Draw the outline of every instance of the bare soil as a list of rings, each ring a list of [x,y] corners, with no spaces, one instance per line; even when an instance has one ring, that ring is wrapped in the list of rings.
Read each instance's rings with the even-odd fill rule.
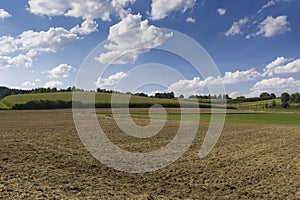
[[[165,168],[154,172],[141,174],[133,174],[117,171],[107,167],[91,156],[80,141],[74,125],[71,110],[49,110],[47,111],[0,111],[0,173],[0,199],[239,199],[300,199],[300,126],[246,124],[230,123],[226,124],[220,139],[211,153],[202,160],[197,156],[209,123],[201,123],[197,136],[190,148],[179,160]],[[169,121],[160,134],[149,139],[137,139],[126,135],[119,130],[112,118],[99,116],[100,123],[110,139],[116,144],[125,149],[139,152],[155,150],[167,144],[174,135],[178,126],[179,121]],[[141,124],[147,124],[147,119],[134,119]]]

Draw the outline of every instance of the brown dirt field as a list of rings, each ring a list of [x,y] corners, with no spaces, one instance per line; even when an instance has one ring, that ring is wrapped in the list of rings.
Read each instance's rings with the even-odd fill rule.
[[[198,111],[193,108],[184,108],[181,110],[180,108],[166,108],[166,111],[169,113],[179,113],[182,111],[182,113],[198,113],[199,111]],[[228,109],[227,108],[226,113],[270,113],[272,112],[264,111],[244,110],[232,109]],[[149,108],[130,108],[130,112],[135,113],[144,113],[149,111]],[[99,108],[95,111],[102,113],[111,113],[111,109],[101,108]],[[211,113],[211,109],[209,108],[201,108],[200,111],[202,113]],[[122,113],[124,112],[124,108],[116,108],[115,110],[117,114],[118,112]],[[214,112],[217,113],[223,113],[223,109],[215,109]],[[155,109],[152,110],[155,112]]]
[[[208,123],[201,123],[197,136],[191,147],[179,160],[167,167],[154,172],[141,174],[131,174],[110,169],[93,158],[84,147],[77,134],[72,117],[72,110],[51,110],[47,111],[0,111],[0,169],[1,173],[0,184],[0,199],[238,199],[300,199],[300,126],[241,124],[227,123],[219,141],[211,153],[205,159],[199,159],[197,155],[207,129]],[[131,138],[122,133],[114,125],[112,118],[99,116],[101,124],[107,132],[108,137],[122,148],[134,151],[150,151],[164,146],[172,137],[179,122],[173,121],[168,122],[163,132],[148,140]],[[143,119],[137,119],[142,124],[148,122]]]

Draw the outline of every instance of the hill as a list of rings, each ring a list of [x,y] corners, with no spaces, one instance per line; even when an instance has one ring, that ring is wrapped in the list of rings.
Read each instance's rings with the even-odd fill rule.
[[[4,98],[0,101],[0,109],[39,109],[62,108],[72,108],[72,92],[64,92],[62,93],[48,93],[26,94],[21,94],[8,96]],[[180,107],[178,99],[165,99],[149,97],[135,96],[130,96],[130,107],[149,107],[155,104],[159,104],[165,107]],[[95,94],[95,105],[100,108],[102,107],[107,108],[111,106],[111,93],[103,93],[99,92]],[[208,108],[212,105],[208,103],[199,103],[188,100],[183,103],[185,107],[194,107],[198,106]],[[121,98],[129,96],[121,93],[117,103],[121,107],[126,104],[125,98]],[[79,102],[83,105],[88,102]],[[225,107],[220,105],[215,106],[218,107]],[[86,92],[82,92],[79,94],[83,94]]]

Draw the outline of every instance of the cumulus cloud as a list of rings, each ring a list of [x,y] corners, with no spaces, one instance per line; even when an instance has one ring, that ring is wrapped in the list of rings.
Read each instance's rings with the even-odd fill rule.
[[[155,96],[156,93],[168,93],[172,91],[170,91],[166,89],[167,90],[157,90],[146,93],[149,95],[147,96]],[[144,93],[142,92],[134,92],[137,93]]]
[[[253,36],[263,35],[263,37],[271,37],[276,35],[283,34],[291,30],[290,25],[287,19],[287,16],[280,16],[273,18],[272,16],[268,16],[264,21],[260,23],[259,27],[259,31],[254,34]],[[249,39],[249,36],[248,37]]]
[[[33,60],[32,56],[28,53],[26,54],[19,54],[16,56],[0,56],[0,69],[5,69],[13,66],[16,67],[24,67],[28,68],[32,66]]]
[[[201,80],[201,78],[199,77],[195,77],[191,80],[185,80],[187,79],[182,80],[179,80],[178,82],[171,84],[168,88],[169,90],[174,92],[177,95],[183,94],[184,96],[188,96],[200,93],[205,86],[205,84],[204,86],[205,80]]]
[[[210,76],[203,80],[199,77],[196,77],[191,80],[179,80],[178,82],[174,83],[167,88],[172,91],[173,91],[177,94],[181,94],[190,95],[197,93],[199,93],[209,86],[211,86],[219,84],[233,84],[248,81],[255,80],[258,76],[259,78],[259,73],[253,68],[245,71],[228,72],[227,71],[223,77],[214,77]]]
[[[263,20],[261,20],[261,15],[256,15],[260,13],[261,13],[267,8],[275,5],[280,2],[287,2],[291,0],[270,0],[269,2],[262,6],[260,10],[257,13],[257,14],[246,17],[237,21],[233,22],[232,26],[229,28],[225,34],[225,36],[236,35],[242,34],[245,32],[248,34],[244,37],[247,39],[258,36],[262,36],[267,38],[272,37],[276,35],[283,34],[291,30],[291,28],[290,24],[287,19],[287,16],[284,15],[275,17],[269,16],[268,16]],[[251,31],[254,29],[258,30],[255,32]],[[218,8],[217,12],[221,11]],[[226,14],[226,9],[225,12]]]
[[[223,78],[223,83],[226,84],[232,84],[246,81],[250,81],[255,79],[260,76],[259,72],[258,72],[253,68],[250,69],[245,71],[239,71],[239,70],[235,72],[226,72]]]
[[[284,74],[295,73],[300,72],[300,59],[293,60],[293,59],[283,57],[279,57],[267,65],[264,69],[263,76],[272,76],[275,74]]]
[[[189,18],[186,18],[186,22],[191,23],[195,23],[196,21],[197,20],[191,17],[187,17]]]
[[[0,55],[2,55],[14,52],[18,49],[18,45],[16,40],[14,40],[16,39],[10,36],[3,36],[1,37],[0,38]]]
[[[279,66],[275,69],[275,73],[277,74],[281,74],[296,73],[300,72],[300,59],[296,59],[298,60],[295,60],[286,64],[286,65]]]
[[[242,34],[241,28],[246,24],[250,21],[249,20],[248,17],[246,17],[239,20],[240,21],[233,22],[232,26],[229,29],[225,34],[225,36],[235,35],[240,34]]]
[[[262,75],[265,76],[272,76],[274,73],[276,67],[277,69],[277,67],[286,63],[290,61],[290,59],[283,57],[277,57],[275,60],[268,64],[266,66],[263,71],[264,71]]]
[[[26,81],[22,83],[21,86],[21,87],[29,89],[29,88],[33,88],[37,85],[35,81],[34,82],[28,81]]]
[[[31,30],[25,31],[19,35],[15,37],[5,36],[0,37],[0,43],[1,47],[0,54],[0,69],[18,66],[31,67],[33,62],[33,58],[40,53],[45,52],[50,52],[54,53],[58,51],[63,49],[66,45],[74,41],[79,39],[77,35],[61,27],[55,28],[52,27],[48,29],[50,30],[37,32]]]
[[[127,77],[128,75],[128,74],[124,72],[120,72],[115,74],[114,74],[105,79],[103,78],[99,78],[96,83],[95,83],[97,87],[101,88],[108,87],[112,87],[116,85],[119,81]]]
[[[60,65],[56,67],[49,71],[48,72],[52,78],[66,78],[74,72],[75,72],[76,69],[73,67],[69,65],[65,64],[60,64]]]
[[[126,17],[131,11],[130,9],[127,9],[128,5],[133,3],[137,0],[113,0],[109,1],[105,0],[50,0],[52,1],[44,0],[28,0],[28,10],[32,13],[37,15],[56,16],[65,16],[69,17],[82,18],[83,22],[70,30],[71,33],[76,34],[83,35],[87,35],[98,30],[98,25],[95,19],[100,19],[104,21],[111,21],[111,15],[113,15],[122,18]]]
[[[133,3],[137,0],[114,0],[110,1],[104,0],[50,0],[52,1],[44,0],[29,0],[28,2],[29,6],[28,10],[33,13],[38,15],[57,16],[67,16],[79,18],[82,18],[86,20],[101,19],[104,21],[110,21],[110,15],[116,15],[122,17],[126,16],[131,11],[124,9],[131,3]]]
[[[50,81],[46,83],[45,83],[44,87],[46,88],[50,87],[51,88],[57,88],[62,86],[63,84],[63,83],[59,81],[55,81],[54,80]]]
[[[221,16],[226,14],[226,9],[222,8],[218,8],[217,11],[217,13]]]
[[[238,97],[239,95],[240,97],[240,92],[238,91],[234,91],[230,93],[229,96],[229,97],[234,98]]]
[[[11,17],[11,14],[6,11],[5,10],[0,8],[0,19],[3,19]]]
[[[250,89],[250,93],[249,96],[258,96],[263,92],[274,93],[277,95],[281,95],[281,93],[285,92],[292,93],[299,92],[300,85],[300,81],[295,79],[291,77],[287,78],[283,78],[275,77],[277,78],[263,79],[264,80],[258,82]]]
[[[19,37],[17,40],[19,47],[20,50],[33,50],[37,52],[56,52],[62,49],[68,44],[78,39],[77,35],[65,29],[60,27],[56,28],[51,27],[48,31],[35,32],[31,30],[23,32]]]
[[[95,59],[104,64],[114,63],[115,64],[119,64],[134,63],[137,59],[140,54],[150,51],[153,48],[155,48],[163,44],[165,40],[172,36],[172,34],[165,34],[158,28],[152,25],[149,25],[147,20],[142,21],[140,14],[136,15],[129,14],[126,18],[124,18],[118,23],[110,27],[108,39],[110,43],[104,46],[108,51],[107,53],[103,53]]]
[[[23,67],[22,66],[27,68],[32,66],[33,61],[32,57],[28,54],[20,54],[16,56],[11,58],[8,63],[10,65],[19,66]]]
[[[85,20],[81,25],[77,25],[70,30],[71,34],[72,33],[83,35],[87,35],[93,32],[97,31],[98,25],[95,21],[91,20]]]
[[[33,59],[41,53],[54,53],[61,50],[70,43],[81,38],[80,36],[89,34],[93,32],[97,31],[98,25],[94,19],[100,18],[104,21],[109,21],[112,14],[121,17],[125,17],[130,13],[130,9],[126,9],[129,4],[134,2],[137,0],[113,0],[109,1],[103,0],[54,0],[50,1],[42,0],[28,0],[28,10],[33,13],[38,15],[57,16],[68,16],[82,18],[83,22],[79,25],[77,25],[69,30],[61,27],[51,27],[46,31],[41,31],[37,32],[32,30],[28,30],[15,37],[7,36],[0,36],[0,69],[19,66],[23,66],[28,67],[32,66]]]
[[[158,20],[163,19],[168,16],[168,14],[175,10],[181,10],[183,14],[187,10],[193,7],[195,3],[195,0],[153,0],[151,6],[151,16],[152,20]]]

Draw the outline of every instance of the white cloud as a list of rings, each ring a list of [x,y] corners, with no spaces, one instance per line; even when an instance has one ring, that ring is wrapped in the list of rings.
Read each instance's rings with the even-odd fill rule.
[[[24,88],[28,88],[26,89],[30,88],[34,88],[36,86],[36,82],[35,82],[28,81],[24,82],[20,85]]]
[[[275,5],[280,2],[288,1],[290,0],[271,0],[264,5],[262,7],[257,13],[259,14],[263,12],[265,9]]]
[[[225,36],[235,35],[240,34],[242,34],[241,28],[246,24],[250,21],[249,20],[248,17],[244,17],[246,18],[243,18],[236,22],[233,22],[232,26],[230,28],[225,34]]]
[[[64,84],[62,82],[58,81],[52,81],[54,80],[50,81],[46,83],[45,83],[44,87],[46,88],[50,87],[51,88],[55,88],[60,87]]]
[[[267,65],[266,66],[263,71],[264,71],[262,75],[265,76],[272,76],[274,73],[276,67],[277,69],[277,67],[286,63],[290,61],[290,59],[283,57],[277,57],[276,59]]]
[[[226,14],[226,9],[220,8],[218,10],[217,8],[217,13],[221,16]]]
[[[1,47],[0,54],[0,69],[12,67],[17,66],[31,67],[33,62],[33,58],[40,53],[45,52],[50,52],[54,53],[58,51],[63,49],[66,45],[74,41],[79,39],[76,34],[72,33],[65,29],[60,27],[56,28],[51,27],[46,31],[35,32],[31,30],[25,31],[18,36],[14,38],[9,36],[4,36],[0,37],[0,43]]]
[[[9,67],[9,63],[8,65],[9,61],[10,59],[11,61],[11,57],[7,56],[0,56],[0,69],[4,69]]]
[[[85,20],[101,19],[104,21],[110,21],[110,15],[116,15],[122,17],[126,16],[131,11],[124,9],[131,3],[133,3],[137,0],[114,0],[110,1],[104,0],[50,0],[52,1],[44,0],[29,0],[29,6],[28,10],[33,13],[38,15],[57,16],[68,16],[72,17],[81,18]]]
[[[164,19],[170,13],[175,10],[181,10],[183,14],[187,9],[188,9],[193,7],[196,1],[194,0],[153,0],[151,6],[151,16],[152,20],[157,20]]]
[[[191,80],[179,80],[178,82],[171,84],[168,88],[169,90],[174,92],[176,95],[180,95],[183,94],[184,96],[188,96],[193,95],[199,93],[200,93],[204,86],[203,87],[204,80],[201,80],[200,77],[195,77]]]
[[[240,96],[240,92],[238,91],[234,91],[228,95],[230,96],[228,97],[235,98],[237,97]]]
[[[239,70],[235,72],[226,72],[223,78],[223,83],[226,84],[232,84],[246,81],[250,81],[256,79],[260,74],[253,68],[250,69],[245,71],[239,71]]]
[[[32,57],[27,54],[26,55],[22,54],[20,54],[16,56],[11,58],[8,63],[10,65],[15,66],[19,66],[28,68],[32,66],[33,61]]]
[[[266,66],[263,73],[263,76],[273,76],[273,74],[284,74],[295,73],[300,72],[300,59],[297,59],[295,60],[283,57],[278,57],[278,58]]]
[[[259,77],[259,73],[253,68],[245,71],[228,72],[227,71],[223,77],[207,77],[207,78],[203,80],[199,77],[196,77],[191,80],[179,80],[178,82],[174,83],[167,88],[172,91],[173,91],[177,94],[191,95],[196,93],[200,94],[199,93],[209,86],[211,86],[219,84],[234,84],[242,82],[254,80],[258,77]]]
[[[98,25],[95,21],[91,20],[86,20],[80,25],[81,26],[77,25],[70,30],[71,34],[72,33],[83,35],[87,35],[93,32],[97,31]]]
[[[278,2],[278,0],[272,0],[268,2],[264,5],[262,7],[257,13],[259,14],[260,13],[265,9],[269,7],[273,6],[277,3],[275,2]]]
[[[11,17],[11,14],[6,11],[5,10],[0,8],[0,19],[3,19]]]
[[[156,91],[152,91],[148,93],[147,92],[148,96],[155,96],[156,93],[166,93],[171,92],[167,90],[161,91],[163,90],[154,90]],[[137,93],[139,92],[134,92]]]
[[[278,74],[282,74],[295,73],[300,72],[300,59],[296,59],[298,60],[295,60],[291,62],[286,64],[287,65],[279,66],[276,70],[275,68],[275,73]]]
[[[273,16],[268,16],[259,26],[259,30],[256,34],[255,32],[255,36],[262,35],[265,37],[271,37],[276,35],[283,34],[291,30],[290,25],[287,19],[287,16],[279,16],[275,18],[271,17]]]
[[[77,25],[69,31],[70,33],[82,35],[86,35],[91,33],[97,31],[98,25],[95,19],[100,19],[103,21],[111,21],[111,15],[113,15],[122,18],[126,17],[132,10],[126,8],[137,0],[110,0],[112,1],[104,0],[50,0],[52,1],[44,0],[29,0],[28,3],[29,6],[28,9],[31,13],[38,15],[55,16],[63,16],[79,18],[83,19],[82,25]]]
[[[27,53],[28,54],[20,54],[16,56],[13,57],[9,56],[0,56],[0,69],[5,69],[11,67],[25,67],[27,68],[32,66],[33,60],[31,56]]]
[[[300,81],[295,79],[291,77],[287,78],[281,78],[275,77],[277,78],[266,79],[262,79],[264,80],[257,82],[250,90],[250,94],[248,95],[252,97],[255,96],[259,96],[262,92],[275,93],[276,95],[280,95],[284,92],[292,93],[297,92],[299,92],[300,85]]]
[[[5,55],[3,54],[11,53],[16,51],[18,47],[17,46],[17,42],[14,37],[8,36],[4,36],[0,37],[0,55]]]
[[[191,17],[187,17],[189,18],[186,18],[186,22],[191,23],[195,23],[196,21],[197,20]]]
[[[119,81],[127,77],[129,75],[123,72],[118,72],[120,73],[117,73],[113,75],[112,75],[105,79],[101,78],[98,79],[96,83],[95,83],[97,87],[101,88],[108,87],[112,87],[116,85]]]
[[[118,23],[110,27],[108,39],[110,43],[104,46],[110,52],[102,53],[99,57],[95,58],[100,62],[106,64],[112,63],[119,64],[134,63],[140,54],[147,52],[151,50],[151,48],[155,48],[163,44],[167,38],[171,37],[173,34],[165,34],[158,28],[152,25],[149,25],[147,20],[142,21],[140,14],[136,15],[129,14],[126,18],[124,18]]]
[[[69,65],[65,64],[60,64],[60,65],[54,68],[48,72],[51,76],[53,78],[61,78],[61,77],[65,78],[72,74],[76,69],[73,67]]]
[[[31,30],[23,32],[19,37],[19,39],[17,39],[18,44],[20,45],[19,49],[22,50],[32,50],[38,52],[52,52],[54,53],[62,49],[68,44],[78,39],[77,35],[65,29],[60,27],[56,28],[51,27],[48,31],[35,32]]]

